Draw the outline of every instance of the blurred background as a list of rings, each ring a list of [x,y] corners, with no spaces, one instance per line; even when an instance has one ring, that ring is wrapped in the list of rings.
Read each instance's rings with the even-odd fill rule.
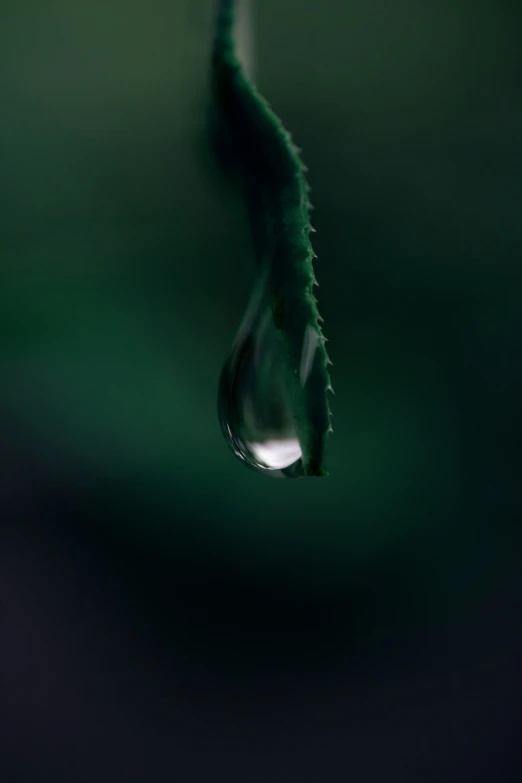
[[[241,781],[514,781],[521,778],[521,414],[522,88],[520,3],[501,0],[310,1],[264,0],[253,4],[256,83],[302,148],[312,190],[319,305],[332,359],[334,432],[329,443],[327,480],[275,481],[248,470],[233,457],[221,434],[216,411],[218,377],[250,294],[255,268],[244,206],[213,164],[206,134],[209,53],[214,5],[210,0],[3,0],[0,12],[0,368],[0,516],[0,772],[4,781],[198,781],[218,777]]]

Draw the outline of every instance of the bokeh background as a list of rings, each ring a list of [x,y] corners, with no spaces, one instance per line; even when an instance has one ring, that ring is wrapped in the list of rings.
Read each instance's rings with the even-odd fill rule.
[[[264,0],[255,4],[255,81],[291,131],[310,170],[319,303],[333,361],[334,417],[326,480],[274,481],[250,471],[234,459],[221,435],[215,407],[219,374],[248,299],[255,272],[244,206],[213,163],[206,134],[208,62],[214,4],[204,0],[3,0],[0,11],[0,191],[1,647],[1,759],[5,781],[200,781],[213,776],[255,781],[512,781],[520,776],[521,686],[520,474],[522,177],[522,7],[506,0],[364,1]]]

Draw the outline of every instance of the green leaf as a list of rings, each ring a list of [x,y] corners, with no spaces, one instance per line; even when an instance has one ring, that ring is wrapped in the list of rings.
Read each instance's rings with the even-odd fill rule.
[[[331,429],[327,392],[332,390],[327,367],[329,363],[313,288],[317,284],[313,268],[314,253],[310,240],[311,231],[309,189],[299,152],[289,133],[247,76],[237,53],[237,2],[222,0],[218,6],[212,62],[213,110],[212,119],[216,148],[224,168],[242,190],[247,209],[259,273],[250,305],[222,375],[220,395],[220,411],[224,431],[236,455],[254,468],[274,470],[274,475],[297,476],[325,476],[324,454],[326,438]],[[265,459],[266,445],[278,442],[286,448],[293,443],[300,458],[294,464],[286,465],[284,456],[271,463]]]

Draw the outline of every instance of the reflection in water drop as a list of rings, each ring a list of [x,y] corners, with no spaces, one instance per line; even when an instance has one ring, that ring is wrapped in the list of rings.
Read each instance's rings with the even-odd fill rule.
[[[276,325],[278,317],[273,307],[266,275],[260,277],[229,357],[222,371],[219,395],[219,414],[224,434],[236,456],[252,468],[275,477],[297,477],[305,475],[301,460],[302,453],[295,422],[296,403],[291,397],[289,380],[290,364],[282,331]],[[305,384],[312,367],[317,345],[317,335],[313,329],[307,328],[304,337],[299,376],[301,384]]]
[[[318,342],[318,333],[309,325],[306,327],[301,356],[300,371],[300,381],[303,386],[305,385],[311,370]]]
[[[301,458],[302,452],[297,438],[292,439],[268,439],[262,443],[251,443],[250,447],[253,453],[261,465],[269,466],[270,469],[282,469],[288,467]]]

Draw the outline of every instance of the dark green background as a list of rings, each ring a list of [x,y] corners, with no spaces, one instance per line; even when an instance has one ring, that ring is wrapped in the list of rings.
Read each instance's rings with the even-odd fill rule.
[[[329,444],[327,480],[274,481],[245,469],[230,453],[220,431],[215,404],[219,375],[250,293],[255,269],[244,206],[213,165],[205,129],[213,3],[166,0],[3,0],[0,10],[0,392],[2,523],[2,711],[9,738],[0,764],[14,764],[5,781],[120,781],[208,780],[219,770],[229,779],[275,781],[275,769],[288,781],[379,780],[510,781],[518,751],[520,679],[520,543],[522,152],[522,10],[518,2],[451,0],[425,2],[264,0],[256,5],[256,82],[295,137],[310,171],[319,302],[332,361],[334,432]],[[296,766],[277,760],[291,747]]]
[[[521,298],[522,191],[521,8],[508,2],[324,2],[265,1],[256,10],[256,83],[292,132],[310,170],[319,300],[332,360],[334,432],[329,445],[327,480],[272,481],[245,469],[227,450],[216,416],[218,376],[249,295],[255,269],[243,205],[214,168],[205,133],[212,4],[206,2],[67,0],[46,3],[15,0],[1,4],[0,85],[3,106],[0,133],[1,208],[0,335],[6,461],[24,476],[24,491],[51,495],[67,528],[94,530],[100,541],[127,542],[191,573],[192,563],[227,578],[292,595],[353,599],[369,627],[392,618],[415,623],[494,592],[514,570],[518,556],[520,500]]]

